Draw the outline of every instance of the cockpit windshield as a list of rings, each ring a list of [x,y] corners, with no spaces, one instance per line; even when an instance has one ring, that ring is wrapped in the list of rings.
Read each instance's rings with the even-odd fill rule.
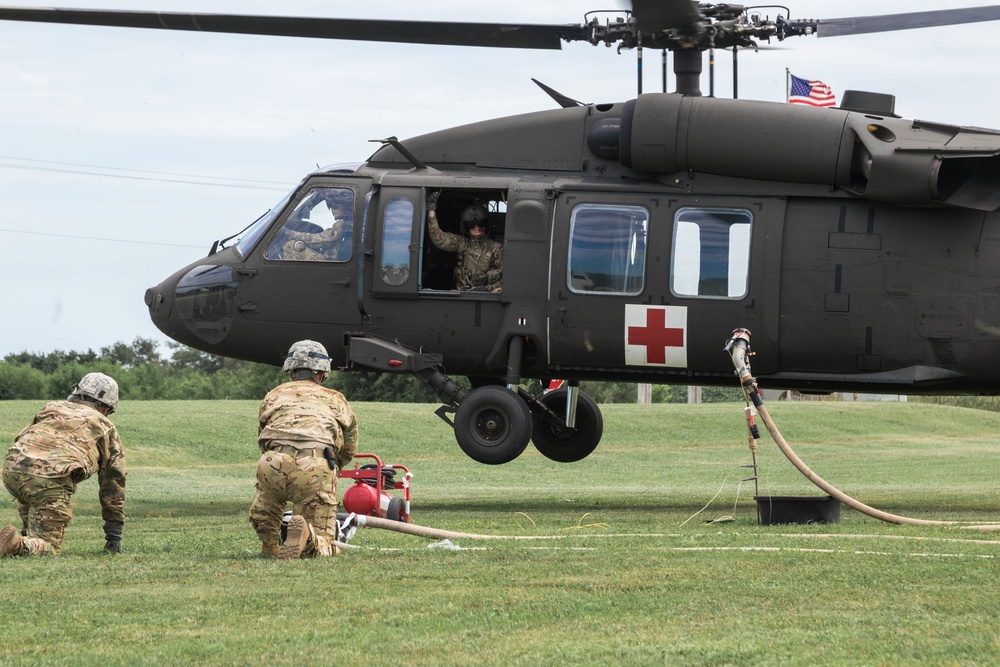
[[[293,190],[284,196],[281,200],[249,227],[245,231],[240,234],[235,244],[235,248],[240,255],[245,258],[270,225],[283,210],[296,190]]]
[[[313,261],[348,261],[352,257],[354,218],[354,192],[351,188],[322,186],[310,189],[284,221],[281,228],[270,241],[264,253],[265,258],[272,260]]]

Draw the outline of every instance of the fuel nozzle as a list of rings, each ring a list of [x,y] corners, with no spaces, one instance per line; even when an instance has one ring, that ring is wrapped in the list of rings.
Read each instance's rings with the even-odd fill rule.
[[[750,350],[750,331],[739,327],[733,331],[730,338],[725,344],[724,351],[730,355],[734,366],[735,372],[748,399],[755,406],[760,406],[764,403],[758,389],[756,380],[752,375],[748,359],[753,354]]]

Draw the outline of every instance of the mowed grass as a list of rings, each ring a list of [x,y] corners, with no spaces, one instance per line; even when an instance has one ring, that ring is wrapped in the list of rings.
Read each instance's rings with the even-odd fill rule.
[[[530,449],[505,466],[482,466],[465,457],[432,405],[357,403],[362,449],[413,471],[413,523],[437,529],[536,539],[452,540],[457,549],[441,548],[437,540],[374,529],[361,529],[352,543],[360,547],[335,558],[284,563],[258,558],[259,544],[246,518],[254,484],[257,402],[123,402],[115,417],[127,451],[129,469],[125,555],[103,557],[96,479],[81,484],[63,552],[58,558],[0,560],[0,665],[324,665],[347,659],[365,664],[453,665],[985,665],[1000,662],[1000,532],[882,523],[844,507],[838,525],[757,525],[750,460],[742,405],[604,405],[605,437],[595,454],[575,464],[555,464]],[[783,435],[803,460],[835,487],[879,509],[918,519],[1000,522],[1000,414],[928,404],[772,403],[767,406]],[[757,452],[761,494],[819,496],[770,441],[763,426]],[[35,402],[1,402],[0,437],[6,447],[41,405]],[[5,493],[0,505],[0,524],[17,522],[15,504]]]

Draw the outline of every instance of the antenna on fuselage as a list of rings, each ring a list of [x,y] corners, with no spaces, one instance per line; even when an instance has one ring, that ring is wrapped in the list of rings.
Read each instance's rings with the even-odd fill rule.
[[[428,167],[402,145],[396,136],[392,136],[385,139],[377,140],[368,140],[371,142],[391,145],[393,147],[417,169],[427,169]]]

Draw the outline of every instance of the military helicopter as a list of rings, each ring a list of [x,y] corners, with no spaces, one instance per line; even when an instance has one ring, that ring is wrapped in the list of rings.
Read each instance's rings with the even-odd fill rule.
[[[1000,286],[1000,131],[901,119],[889,94],[848,93],[837,109],[702,97],[699,78],[705,51],[744,48],[811,34],[848,34],[999,19],[1000,6],[833,20],[791,20],[786,12],[772,20],[741,5],[639,0],[618,16],[597,12],[578,24],[551,25],[321,19],[87,10],[0,8],[0,19],[436,44],[552,49],[569,40],[671,52],[677,92],[643,94],[619,104],[583,104],[553,93],[560,108],[475,123],[403,140],[388,136],[364,164],[317,169],[261,219],[145,292],[145,301],[155,326],[177,341],[208,352],[279,365],[291,342],[307,337],[323,342],[342,370],[411,373],[436,390],[443,404],[437,413],[452,426],[461,449],[477,461],[494,465],[514,460],[531,442],[545,457],[562,462],[580,461],[598,447],[604,428],[599,406],[578,388],[584,379],[712,385],[733,383],[733,367],[721,349],[732,329],[752,331],[756,376],[769,386],[810,391],[857,390],[898,393],[996,392],[1000,387]],[[460,218],[471,206],[484,208],[493,238],[503,245],[504,272],[500,291],[455,290],[453,257],[429,241],[427,201],[432,194],[443,229],[461,234]],[[566,387],[535,397],[519,386],[525,378],[566,380]],[[473,390],[464,390],[452,377],[468,376]],[[740,151],[732,150],[732,128],[739,128]]]

